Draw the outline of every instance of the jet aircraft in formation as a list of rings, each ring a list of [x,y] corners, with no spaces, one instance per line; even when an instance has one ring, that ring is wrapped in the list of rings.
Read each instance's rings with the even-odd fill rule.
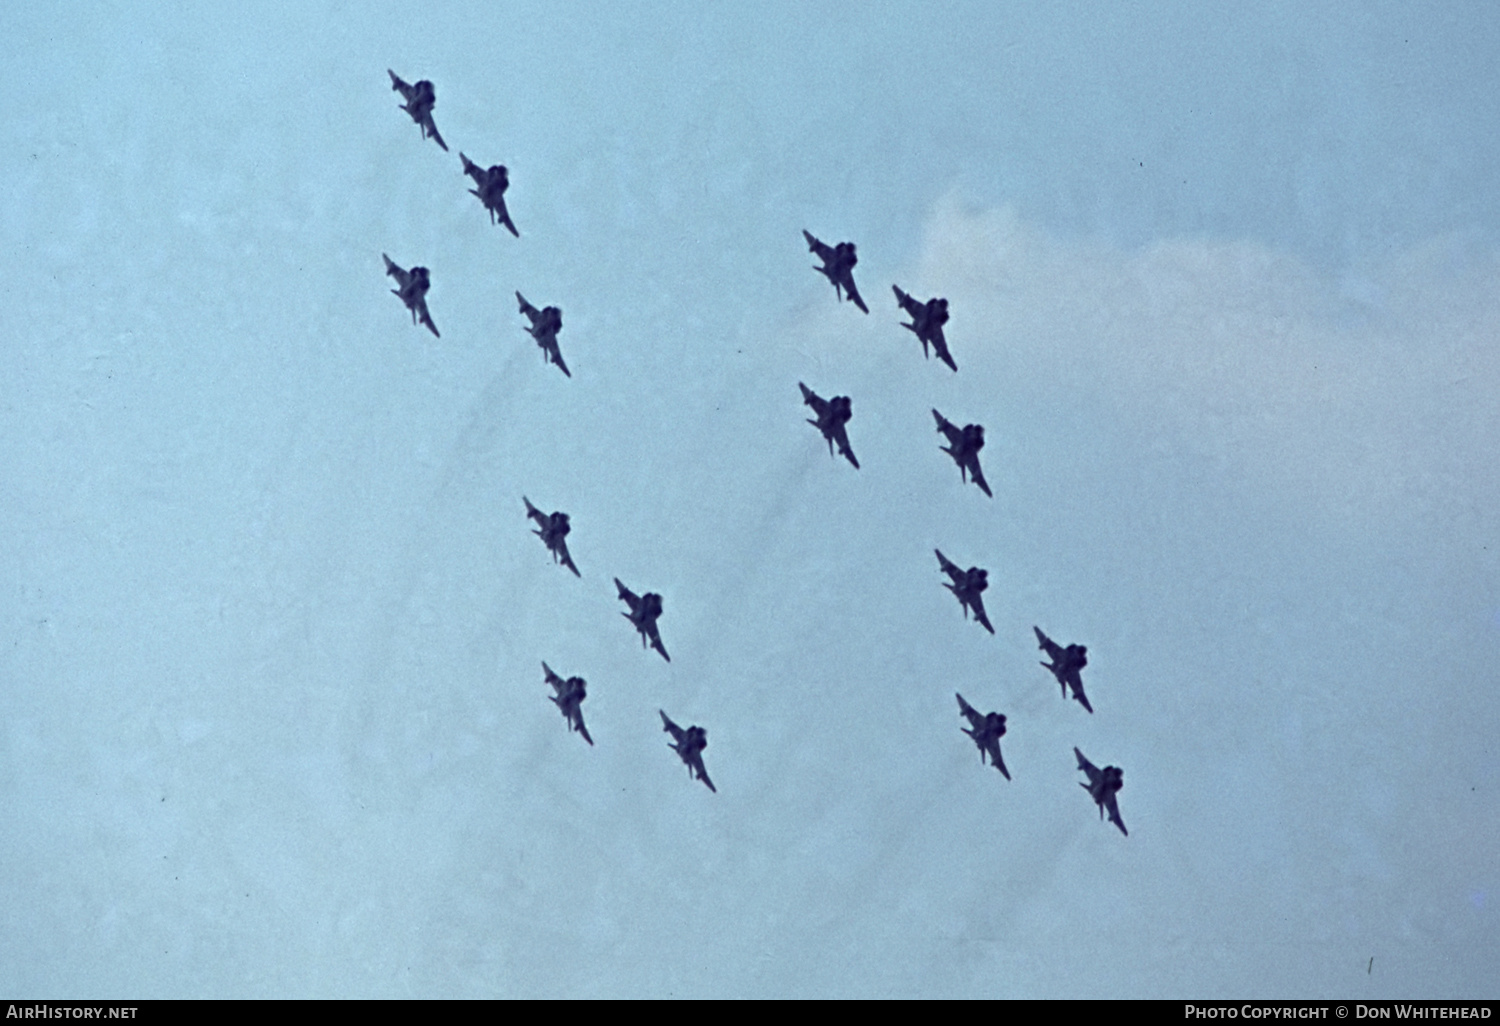
[[[630,613],[622,613],[635,627],[641,636],[644,648],[649,640],[650,646],[656,650],[670,663],[670,658],[659,636],[657,621],[663,611],[662,598],[658,593],[650,592],[638,596],[622,584],[619,579],[615,578],[619,599],[626,602],[630,609]]]
[[[1107,810],[1109,820],[1117,826],[1124,835],[1129,836],[1118,809],[1116,795],[1123,787],[1123,770],[1114,766],[1107,766],[1101,770],[1084,757],[1080,750],[1075,747],[1074,751],[1078,761],[1078,769],[1088,775],[1088,784],[1080,783],[1099,807],[1101,820]]]
[[[414,85],[405,82],[388,68],[393,90],[401,93],[406,102],[401,107],[421,129],[424,137],[432,137],[444,151],[448,149],[437,129],[432,117],[432,111],[435,105],[435,88],[429,80],[420,80]]]
[[[809,246],[809,251],[817,255],[824,266],[815,270],[824,275],[833,285],[841,301],[847,293],[848,298],[865,313],[869,313],[868,308],[860,296],[852,278],[852,269],[857,263],[856,248],[853,242],[842,242],[831,248],[804,230],[803,234]]]
[[[983,716],[965,701],[962,695],[956,693],[961,713],[971,723],[971,728],[960,728],[973,739],[980,751],[982,765],[987,754],[992,765],[1004,775],[1007,780],[1012,779],[1004,764],[999,747],[999,740],[1006,732],[1006,716],[997,712],[991,712]]]
[[[663,729],[672,735],[675,742],[669,745],[689,768],[690,774],[703,782],[712,791],[716,793],[716,788],[706,773],[701,754],[707,745],[705,729],[695,725],[685,729],[674,723],[663,711],[659,710],[664,725]]]
[[[923,303],[893,284],[896,301],[911,320],[901,325],[915,334],[927,358],[930,350],[956,373],[957,369],[942,328],[949,318],[947,300],[938,296]],[[937,429],[949,443],[941,448],[955,461],[965,482],[971,479],[988,496],[993,497],[978,461],[984,442],[984,427],[974,423],[960,429],[933,408]],[[805,230],[804,239],[823,265],[815,269],[831,282],[840,301],[847,298],[868,315],[851,273],[859,261],[852,241],[830,247]],[[835,447],[858,470],[845,428],[852,416],[852,401],[845,395],[825,400],[799,382],[804,401],[817,415],[808,421],[821,431],[832,455]],[[485,207],[491,218],[519,237],[504,200],[509,183],[505,165],[482,168],[461,152],[462,169],[477,186],[469,190]],[[1092,713],[1080,676],[1087,663],[1086,646],[1071,644],[1064,648],[1033,627],[1041,648],[1053,661],[1041,664],[1055,675],[1066,699],[1070,687],[1074,698]],[[960,711],[971,726],[963,729],[987,760],[1010,781],[998,743],[1006,732],[1006,716],[995,711],[982,715],[956,693]],[[959,600],[966,619],[971,611],[986,630],[994,634],[981,598],[988,585],[986,571],[975,566],[963,571],[935,549],[942,570],[952,581],[945,585]],[[1081,784],[1105,816],[1128,836],[1115,798],[1123,786],[1123,772],[1116,766],[1096,767],[1075,747],[1079,770],[1087,775],[1089,783]],[[397,280],[396,294],[418,322],[440,337],[424,298],[431,285],[428,268],[417,266],[406,271],[383,254],[387,274]],[[615,578],[620,599],[630,607],[624,615],[648,644],[670,662],[656,623],[662,613],[662,597],[653,591],[638,596]],[[428,79],[409,85],[388,69],[392,87],[406,100],[402,107],[427,137],[448,150],[434,123],[435,89]],[[539,310],[516,291],[520,312],[530,319],[529,331],[548,360],[570,377],[556,338],[562,326],[561,310],[553,305]],[[543,661],[544,678],[554,691],[553,700],[571,728],[593,746],[580,709],[588,691],[583,677],[562,678]],[[659,710],[673,747],[693,776],[717,792],[702,763],[707,731],[697,725],[683,729]],[[544,514],[523,496],[527,514],[538,526],[537,533],[556,560],[581,577],[564,541],[571,528],[567,513]]]
[[[430,287],[430,276],[427,268],[420,266],[413,267],[408,271],[395,264],[387,255],[382,254],[385,262],[387,275],[396,279],[399,288],[390,290],[399,297],[412,314],[414,324],[420,320],[436,337],[441,337],[432,320],[425,301],[425,296]]]
[[[544,362],[548,360],[557,365],[565,375],[572,377],[561,356],[557,336],[562,326],[561,310],[553,305],[539,310],[531,304],[517,291],[516,295],[519,305],[520,312],[530,319],[532,326],[526,329],[533,337],[544,354]]]
[[[949,320],[948,301],[944,298],[936,298],[920,303],[898,286],[892,285],[899,304],[913,320],[901,325],[913,332],[921,343],[926,357],[930,345],[940,359],[956,372],[958,368],[948,349],[942,327]]]
[[[549,698],[558,706],[568,723],[570,730],[579,732],[592,747],[593,743],[584,723],[581,711],[581,703],[587,696],[585,679],[576,676],[565,679],[553,671],[544,661],[542,665],[547,683],[553,688],[555,695]]]
[[[986,615],[982,600],[982,592],[988,588],[987,571],[975,566],[965,571],[949,560],[939,550],[935,550],[942,571],[950,577],[952,583],[943,585],[960,600],[966,620],[971,609],[976,619],[991,635],[995,632]]]
[[[533,533],[538,535],[552,554],[556,562],[560,562],[577,576],[582,576],[569,554],[565,539],[571,529],[569,515],[560,511],[555,511],[550,515],[542,513],[523,496],[527,511],[527,515],[540,526]]]
[[[1053,673],[1062,689],[1062,695],[1066,699],[1070,686],[1074,697],[1088,712],[1094,713],[1084,691],[1080,671],[1087,665],[1086,646],[1071,643],[1065,648],[1057,644],[1034,626],[1034,631],[1041,647],[1053,662],[1040,664]]]
[[[961,479],[971,479],[987,496],[994,497],[980,468],[978,455],[984,445],[984,428],[977,424],[968,424],[961,430],[933,408],[938,430],[949,442],[948,446],[939,448],[951,456],[961,471]]]
[[[858,470],[859,464],[853,453],[847,437],[845,426],[852,417],[852,403],[848,396],[837,396],[826,401],[799,381],[805,405],[812,407],[818,418],[806,421],[819,429],[827,441],[831,456],[836,443],[839,452]]]
[[[468,190],[479,199],[489,213],[493,225],[497,221],[505,226],[516,238],[520,236],[508,213],[504,198],[509,183],[507,168],[502,165],[492,165],[486,170],[471,162],[461,151],[460,155],[464,173],[473,178],[477,188]]]

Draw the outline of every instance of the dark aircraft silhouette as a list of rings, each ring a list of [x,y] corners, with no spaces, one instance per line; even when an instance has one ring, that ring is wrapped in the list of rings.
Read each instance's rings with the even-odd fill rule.
[[[845,426],[852,417],[851,400],[845,396],[838,396],[826,401],[799,381],[805,405],[811,406],[817,415],[817,419],[808,419],[808,423],[812,424],[820,430],[828,443],[830,455],[836,443],[839,451],[858,470],[859,464],[852,451],[846,433]]]
[[[1116,795],[1123,787],[1123,770],[1114,766],[1107,766],[1102,771],[1083,756],[1080,750],[1076,746],[1074,750],[1078,761],[1078,769],[1086,773],[1089,779],[1087,784],[1079,783],[1090,795],[1099,807],[1101,820],[1107,810],[1109,820],[1115,824],[1124,835],[1128,836],[1128,832],[1121,818],[1117,805]]]
[[[843,242],[831,248],[804,230],[803,233],[811,251],[823,262],[824,267],[814,269],[825,275],[833,285],[841,301],[845,295],[865,313],[870,311],[860,296],[852,278],[852,269],[857,264],[856,247],[852,242]]]
[[[987,754],[991,762],[1009,781],[1011,777],[1003,762],[999,746],[999,740],[1006,732],[1006,716],[997,712],[981,715],[963,699],[962,694],[956,694],[961,714],[967,718],[972,729],[961,729],[974,740],[980,751],[982,765]]]
[[[556,511],[549,515],[543,513],[535,507],[523,495],[523,500],[527,509],[527,515],[539,525],[539,529],[533,531],[544,543],[554,556],[555,562],[560,562],[577,576],[581,575],[569,554],[565,539],[571,529],[569,515],[560,511]]]
[[[913,320],[902,325],[913,332],[921,343],[927,357],[929,343],[940,359],[956,372],[958,369],[947,347],[942,327],[949,319],[947,299],[933,297],[924,304],[917,301],[898,286],[892,286],[899,304]]]
[[[945,435],[950,445],[940,448],[951,456],[959,467],[962,479],[972,478],[975,484],[988,496],[993,497],[981,470],[978,455],[984,444],[984,428],[977,424],[970,424],[960,430],[934,409],[932,411],[937,423],[937,430]]]
[[[663,730],[671,734],[675,743],[668,745],[677,752],[682,760],[689,768],[690,774],[705,783],[710,790],[716,793],[716,789],[705,770],[701,754],[707,744],[705,729],[695,725],[684,730],[667,717],[664,711],[659,710],[664,726]]]
[[[526,329],[534,338],[544,354],[544,362],[549,360],[557,365],[565,375],[572,377],[561,356],[557,336],[562,326],[561,310],[553,305],[540,310],[533,306],[517,291],[516,295],[521,313],[527,316],[531,322],[531,327]]]
[[[626,602],[630,608],[630,613],[622,613],[640,633],[644,648],[649,640],[650,646],[656,650],[670,663],[670,658],[661,641],[656,622],[662,612],[662,598],[659,594],[650,592],[638,596],[622,584],[616,577],[614,581],[618,590],[618,598]]]
[[[581,703],[587,695],[585,679],[578,677],[570,677],[565,680],[542,662],[547,684],[552,686],[556,694],[550,698],[559,708],[567,721],[571,730],[579,732],[592,747],[593,742],[585,726],[581,712]]]
[[[468,191],[479,198],[488,211],[493,225],[498,219],[515,237],[520,235],[508,213],[504,199],[504,194],[508,187],[508,172],[504,165],[495,165],[483,170],[460,152],[464,173],[470,176],[478,187]]]
[[[977,567],[971,567],[966,571],[962,570],[942,554],[940,550],[934,550],[940,563],[940,569],[951,578],[952,583],[944,585],[960,600],[966,620],[972,608],[976,620],[991,634],[995,632],[986,615],[983,604],[981,594],[988,587],[986,571]]]
[[[1034,631],[1041,647],[1053,662],[1040,664],[1054,674],[1062,689],[1062,695],[1066,699],[1070,686],[1074,696],[1088,712],[1094,713],[1084,691],[1080,671],[1087,665],[1086,646],[1071,643],[1065,649],[1054,642],[1034,625]]]
[[[395,278],[400,288],[390,290],[400,298],[412,314],[414,324],[420,320],[436,337],[441,337],[432,320],[425,301],[425,296],[430,286],[430,276],[427,268],[419,266],[413,267],[408,271],[398,266],[382,253],[385,262],[387,275]]]
[[[392,89],[401,93],[406,102],[402,107],[420,128],[424,137],[432,137],[444,151],[448,149],[437,129],[432,117],[432,111],[435,105],[435,89],[429,80],[420,80],[414,85],[406,83],[388,68],[392,84]]]

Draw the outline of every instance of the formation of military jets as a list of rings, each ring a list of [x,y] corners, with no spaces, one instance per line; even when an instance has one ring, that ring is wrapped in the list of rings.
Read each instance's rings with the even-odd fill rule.
[[[894,283],[892,287],[899,308],[911,320],[899,323],[921,342],[924,358],[935,355],[954,372],[959,371],[943,330],[949,319],[949,300],[940,296],[920,301]],[[939,447],[957,464],[963,484],[971,480],[987,496],[994,498],[978,460],[986,439],[984,427],[974,422],[960,428],[934,408],[935,427],[948,443]],[[822,397],[799,381],[803,402],[816,415],[806,421],[820,431],[832,457],[836,451],[859,470],[846,428],[852,418],[852,400],[847,396]],[[831,247],[803,229],[808,248],[823,264],[815,269],[833,285],[838,301],[847,299],[868,315],[869,311],[854,282],[853,271],[858,262],[855,243],[845,241]],[[506,165],[482,167],[460,152],[462,172],[475,183],[468,191],[482,203],[492,223],[502,225],[516,238],[521,237],[504,201],[511,180]],[[984,608],[982,594],[989,587],[988,571],[974,565],[964,570],[935,549],[940,571],[950,579],[944,586],[958,599],[966,620],[970,615],[993,636],[996,632]],[[988,760],[1009,782],[1012,778],[1000,752],[1000,740],[1007,732],[1007,716],[995,711],[983,714],[956,693],[960,713],[970,726],[961,729],[978,747],[982,764]],[[1060,646],[1035,626],[1036,639],[1051,661],[1040,663],[1055,676],[1066,700],[1068,693],[1092,714],[1080,675],[1087,662],[1085,645]],[[622,614],[638,632],[643,648],[649,646],[670,662],[657,625],[663,613],[663,597],[654,591],[638,595],[614,577],[618,597],[629,609]],[[432,281],[427,267],[403,268],[382,253],[387,273],[399,286],[391,291],[403,302],[413,319],[440,337],[425,300]],[[538,309],[516,290],[515,297],[546,363],[555,364],[567,378],[572,376],[560,353],[561,309],[554,305]],[[1082,785],[1104,815],[1125,834],[1116,796],[1123,786],[1123,772],[1113,765],[1100,769],[1074,748],[1078,768],[1089,780]],[[569,729],[595,745],[581,714],[588,687],[582,676],[562,677],[543,661],[544,680]],[[434,122],[435,88],[426,78],[410,85],[388,68],[392,89],[403,95],[403,109],[426,137],[448,150]],[[565,512],[545,513],[522,496],[526,514],[555,562],[582,578],[566,546],[572,523]],[[664,731],[672,736],[671,747],[695,778],[717,793],[702,761],[708,733],[699,725],[682,728],[659,709]]]

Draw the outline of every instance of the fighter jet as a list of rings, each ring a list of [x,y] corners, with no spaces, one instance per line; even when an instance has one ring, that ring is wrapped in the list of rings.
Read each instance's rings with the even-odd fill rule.
[[[971,479],[987,496],[994,497],[984,478],[979,462],[978,455],[984,444],[984,428],[977,424],[970,424],[960,430],[934,409],[932,411],[937,423],[937,430],[945,435],[950,445],[940,448],[951,456],[959,467],[963,480]]]
[[[435,89],[429,80],[420,80],[414,85],[405,82],[388,68],[393,90],[400,92],[406,101],[401,107],[421,129],[424,137],[432,137],[444,151],[448,150],[433,121],[432,112],[435,105]]]
[[[567,377],[571,375],[561,356],[557,336],[562,326],[561,310],[553,305],[540,310],[533,306],[517,291],[516,295],[521,313],[527,316],[531,322],[531,327],[526,329],[534,338],[544,354],[544,362],[549,361],[556,364]]]
[[[847,396],[838,396],[826,401],[799,381],[805,404],[812,407],[818,418],[806,421],[819,429],[827,441],[831,456],[836,443],[839,451],[858,470],[859,464],[852,451],[846,433],[845,426],[852,416],[851,401]]]
[[[860,296],[852,278],[852,269],[857,264],[856,247],[852,242],[843,242],[831,248],[804,230],[803,233],[811,251],[823,262],[824,267],[814,269],[825,275],[833,285],[841,302],[846,292],[848,298],[865,313],[870,311]]]
[[[670,663],[670,658],[663,645],[659,635],[656,621],[662,613],[662,598],[659,594],[650,592],[638,596],[622,584],[616,577],[614,581],[618,590],[618,598],[626,602],[630,608],[630,613],[622,613],[635,627],[641,636],[644,648],[649,640],[650,646],[656,650]]]
[[[527,515],[539,525],[539,529],[533,531],[544,543],[554,556],[555,562],[560,562],[577,576],[581,576],[568,551],[565,539],[571,528],[569,515],[560,511],[556,511],[549,515],[543,513],[531,504],[527,498],[523,496],[527,511]]]
[[[675,740],[669,746],[677,752],[682,760],[689,768],[690,774],[705,783],[710,790],[716,793],[716,789],[705,770],[701,754],[707,743],[705,729],[695,725],[684,730],[670,719],[663,711],[659,710],[664,726],[664,731],[669,732]]]
[[[1078,769],[1086,773],[1089,779],[1087,784],[1079,783],[1090,795],[1099,807],[1101,820],[1107,810],[1109,820],[1117,826],[1124,835],[1128,836],[1128,832],[1120,816],[1115,795],[1123,788],[1123,770],[1114,766],[1107,766],[1102,771],[1083,756],[1080,750],[1075,747],[1074,751],[1078,761]]]
[[[935,550],[941,568],[951,579],[952,583],[944,585],[960,600],[966,620],[972,608],[976,620],[991,634],[995,632],[986,615],[981,596],[982,592],[988,588],[987,571],[977,567],[971,567],[966,571],[961,569],[942,554],[940,550]]]
[[[980,751],[982,765],[987,754],[990,761],[1009,781],[1011,777],[1003,762],[999,746],[999,740],[1006,732],[1006,716],[997,712],[981,715],[963,699],[962,695],[956,693],[961,714],[969,720],[972,729],[961,729],[974,740]]]
[[[542,662],[546,681],[557,693],[549,699],[558,706],[568,723],[570,730],[579,732],[592,747],[593,742],[584,723],[580,706],[587,694],[585,679],[576,676],[564,679]]]
[[[1062,689],[1062,695],[1066,699],[1070,686],[1074,696],[1086,710],[1093,714],[1092,708],[1084,692],[1080,671],[1087,665],[1086,646],[1071,643],[1065,649],[1054,642],[1034,625],[1034,631],[1039,642],[1039,647],[1047,653],[1052,662],[1040,664],[1054,674]]]
[[[508,187],[508,172],[504,165],[495,165],[483,170],[460,152],[464,173],[470,176],[478,187],[468,191],[479,198],[488,211],[493,225],[498,219],[515,237],[520,235],[508,213],[504,199],[504,194]]]
[[[414,324],[419,322],[429,328],[435,337],[441,337],[430,316],[425,299],[425,295],[430,287],[430,279],[428,269],[421,266],[412,267],[409,271],[397,266],[387,255],[382,254],[385,262],[387,275],[395,278],[400,288],[390,290],[400,298],[412,314]]]
[[[933,298],[921,304],[898,286],[892,285],[899,304],[912,319],[911,323],[903,323],[902,326],[913,332],[921,343],[927,357],[929,343],[940,359],[956,372],[958,368],[947,347],[942,327],[949,319],[947,299]]]

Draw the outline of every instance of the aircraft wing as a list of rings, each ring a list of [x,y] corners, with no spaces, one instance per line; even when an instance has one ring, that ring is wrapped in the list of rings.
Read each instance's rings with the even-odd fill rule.
[[[414,312],[420,323],[424,325],[433,333],[436,338],[441,336],[433,321],[430,315],[425,299],[418,299]]]
[[[685,732],[681,727],[676,724],[666,715],[664,711],[658,710],[664,725],[663,729],[671,734],[675,742],[679,744],[682,742]]]
[[[963,572],[958,566],[944,556],[940,550],[934,549],[940,564],[940,569],[951,577],[955,585],[961,583],[964,577]]]
[[[976,731],[980,729],[984,722],[984,717],[980,714],[964,700],[961,694],[955,693],[959,704],[961,714],[966,717],[972,728]]]
[[[937,410],[933,408],[932,412],[935,418],[938,432],[943,433],[952,447],[956,448],[962,443],[962,431],[940,414]]]
[[[387,69],[392,83],[392,89],[401,93],[404,99],[410,101],[414,91],[412,86],[404,81],[391,70]]]
[[[690,767],[697,777],[700,780],[706,784],[710,791],[716,793],[716,788],[709,777],[704,766],[701,754],[694,754],[691,759]]]
[[[921,305],[915,301],[911,295],[905,292],[897,286],[892,286],[899,304],[904,311],[916,321],[923,309]],[[911,325],[903,325],[914,331],[915,327]]]
[[[559,346],[554,335],[552,337],[550,345],[544,345],[544,350],[553,363],[555,363],[566,376],[571,377],[570,372],[562,358]]]
[[[825,265],[835,258],[834,249],[822,242],[805,230],[802,231],[808,244],[810,252],[814,253]]]
[[[1092,714],[1094,712],[1085,694],[1079,671],[1075,668],[1071,668],[1062,675],[1063,682],[1072,689],[1074,698],[1080,702],[1086,710]]]
[[[439,146],[447,153],[448,148],[441,136],[430,113],[421,119],[420,124],[424,131],[424,133],[434,139]]]
[[[484,182],[484,171],[465,156],[461,151],[460,156],[463,168],[463,172],[474,180],[476,185],[483,186]],[[474,190],[470,190],[474,195],[479,196],[479,193]]]
[[[502,198],[497,204],[496,208],[492,212],[507,229],[511,232],[513,236],[519,238],[519,233],[510,216]]]
[[[1075,747],[1075,755],[1078,761],[1078,769],[1086,773],[1090,783],[1082,786],[1091,790],[1098,785],[1102,777],[1102,772],[1083,755],[1079,749]]]
[[[972,595],[969,602],[973,609],[975,617],[986,629],[990,633],[993,635],[995,631],[987,617],[981,597],[977,593]]]
[[[939,359],[949,366],[955,373],[958,369],[946,344],[945,336],[940,325],[930,329],[928,340],[933,346]]]
[[[834,440],[841,454],[845,456],[855,469],[859,469],[859,464],[852,451],[844,425],[838,425],[834,430]]]
[[[581,711],[575,708],[574,715],[570,724],[580,733],[592,747],[594,743],[584,723]]]
[[[976,485],[988,496],[993,498],[993,494],[985,479],[978,460],[977,455],[970,455],[965,462],[969,475]]]
[[[632,612],[634,613],[638,610],[640,603],[640,597],[623,585],[617,577],[613,580],[617,587],[619,599],[627,602]],[[665,720],[665,713],[663,717]]]
[[[869,309],[859,294],[852,277],[852,272],[846,267],[839,276],[840,282],[843,286],[850,300],[865,313],[869,314]]]
[[[653,621],[648,630],[651,647],[660,653],[666,661],[671,662],[670,658],[660,638],[658,630]]]
[[[570,570],[577,576],[581,578],[581,574],[572,560],[567,548],[565,541],[559,539],[557,553],[561,563]]]
[[[527,316],[531,321],[534,327],[540,315],[540,311],[530,303],[517,291],[515,294],[519,304],[519,312]]]
[[[565,681],[543,661],[542,666],[544,670],[545,680],[557,693],[560,696],[565,689]]]
[[[533,520],[544,530],[549,526],[549,521],[546,515],[536,508],[527,498],[523,496],[523,501],[526,505],[528,517]]]
[[[1116,796],[1111,793],[1105,800],[1104,804],[1107,811],[1109,820],[1117,826],[1125,836],[1128,836],[1128,831],[1125,826],[1118,810]]]
[[[384,252],[382,255],[386,268],[386,274],[396,279],[401,289],[406,287],[410,279],[408,271],[395,264]]]
[[[819,396],[801,382],[798,383],[804,398],[804,405],[811,406],[816,414],[821,418],[828,406],[828,401]],[[817,421],[809,421],[816,426]]]
[[[998,739],[992,739],[985,749],[989,755],[991,762],[1002,774],[1008,780],[1012,779],[1004,763],[1000,750]]]

